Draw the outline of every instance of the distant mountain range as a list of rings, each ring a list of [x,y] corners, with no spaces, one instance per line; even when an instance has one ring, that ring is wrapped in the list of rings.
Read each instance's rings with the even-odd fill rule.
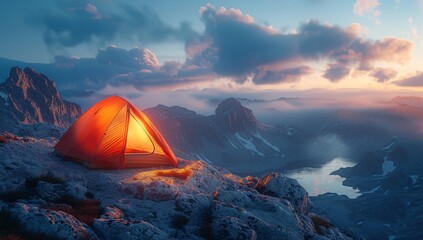
[[[334,157],[349,154],[341,148],[343,144],[357,152],[364,152],[376,149],[383,145],[399,132],[393,131],[403,128],[402,133],[419,132],[414,129],[417,121],[423,118],[423,111],[411,105],[418,105],[419,97],[396,97],[391,102],[400,105],[394,105],[386,110],[354,110],[345,109],[333,110],[321,126],[315,126],[312,132],[307,132],[297,127],[281,124],[267,125],[258,121],[252,110],[243,106],[242,102],[262,102],[267,100],[240,98],[229,98],[218,103],[214,115],[204,116],[182,107],[175,106],[169,107],[161,105],[144,110],[150,116],[172,146],[179,151],[180,156],[186,158],[198,158],[208,162],[213,158],[214,164],[230,168],[241,173],[255,169],[258,173],[268,169],[289,168],[318,165],[323,163]],[[14,121],[25,123],[47,123],[62,127],[66,127],[82,113],[78,105],[63,100],[62,94],[68,97],[81,96],[81,99],[102,98],[94,91],[78,91],[66,90],[59,93],[54,82],[44,75],[37,72],[31,68],[25,68],[13,67],[4,83],[0,83],[0,102],[4,107],[0,111],[5,112],[0,117],[4,126],[8,126]],[[301,120],[313,117],[314,121],[306,120],[311,123],[319,121],[320,116],[305,116]],[[282,98],[269,101],[299,100],[297,98]],[[246,167],[233,162],[243,161],[249,164]],[[149,61],[143,65],[149,63],[153,67],[155,61]],[[281,120],[289,116],[280,115]],[[118,63],[110,63],[117,68]],[[317,149],[326,149],[318,152]]]
[[[213,116],[204,116],[182,107],[176,106],[169,107],[161,105],[144,110],[161,131],[179,157],[193,159],[200,159],[229,169],[240,174],[261,174],[270,170],[287,169],[309,166],[318,166],[338,156],[348,154],[343,148],[346,143],[348,148],[354,147],[363,151],[374,149],[389,141],[392,134],[384,128],[372,124],[351,122],[345,118],[339,117],[317,133],[309,134],[297,127],[280,125],[276,127],[264,124],[257,120],[252,110],[242,105],[240,100],[233,98],[222,100],[218,105]],[[6,106],[0,110],[4,113],[0,118],[3,128],[13,129],[12,122],[31,123],[46,123],[62,127],[68,127],[82,112],[78,105],[63,100],[52,81],[44,75],[30,68],[22,69],[15,67],[10,70],[10,75],[5,82],[0,84],[0,104]],[[354,113],[339,111],[338,116],[349,116]],[[89,97],[96,94],[87,90],[84,96]],[[74,95],[79,93],[74,93],[69,90],[64,95]]]
[[[323,140],[316,140],[315,136],[310,135],[295,127],[287,127],[282,125],[275,127],[264,124],[258,121],[251,110],[245,107],[236,98],[229,98],[222,101],[217,107],[214,115],[204,116],[178,106],[169,107],[161,105],[143,111],[148,115],[163,134],[167,140],[175,149],[176,154],[185,158],[197,158],[229,169],[240,174],[263,173],[270,170],[294,168],[302,166],[318,166],[338,154],[328,150],[332,148],[331,143]],[[320,151],[311,153],[310,149],[326,149],[326,151]]]

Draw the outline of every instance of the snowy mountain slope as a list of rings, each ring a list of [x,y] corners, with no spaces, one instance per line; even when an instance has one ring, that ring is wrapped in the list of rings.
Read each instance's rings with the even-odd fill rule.
[[[218,166],[225,167],[238,174],[262,174],[268,171],[285,167],[288,163],[304,161],[311,158],[315,165],[321,159],[331,159],[326,156],[329,151],[310,152],[306,150],[312,147],[317,149],[326,147],[325,143],[314,141],[313,137],[294,127],[274,127],[266,125],[258,121],[251,110],[241,105],[239,101],[230,97],[219,104],[214,115],[208,116],[199,115],[193,111],[177,106],[169,107],[162,105],[144,110],[164,136],[169,144],[175,149],[175,153],[183,158],[200,159]]]
[[[242,178],[222,169],[218,169],[204,162],[181,160],[179,169],[129,169],[113,171],[100,170],[96,171],[90,170],[76,163],[65,161],[49,153],[57,140],[56,138],[15,137],[4,144],[0,144],[0,202],[0,216],[7,216],[25,227],[21,231],[27,234],[33,232],[57,239],[75,238],[106,239],[217,239],[241,236],[246,239],[356,239],[354,235],[347,231],[335,227],[311,212],[312,211],[307,192],[294,180],[286,178],[278,174],[270,174],[261,179],[252,177]],[[7,228],[0,226],[0,234],[7,235]],[[80,202],[85,204],[84,212],[80,213]],[[95,210],[91,218],[85,214],[90,213]]]

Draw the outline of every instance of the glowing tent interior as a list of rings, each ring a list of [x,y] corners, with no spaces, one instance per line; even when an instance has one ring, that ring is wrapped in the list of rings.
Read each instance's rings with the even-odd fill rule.
[[[85,112],[64,134],[55,147],[55,153],[65,158],[80,162],[90,168],[134,168],[138,167],[177,166],[177,159],[168,144],[146,115],[130,103],[124,99],[116,96],[111,96],[97,103]]]

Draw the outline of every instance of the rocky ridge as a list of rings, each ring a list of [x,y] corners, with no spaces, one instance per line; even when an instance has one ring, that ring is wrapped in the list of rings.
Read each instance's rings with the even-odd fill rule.
[[[31,68],[22,69],[15,67],[10,70],[10,75],[5,82],[0,84],[1,102],[4,107],[4,114],[8,114],[14,120],[25,124],[38,123],[46,123],[61,127],[68,127],[81,113],[81,108],[76,104],[63,100],[56,88],[54,83],[44,75],[37,72]]]

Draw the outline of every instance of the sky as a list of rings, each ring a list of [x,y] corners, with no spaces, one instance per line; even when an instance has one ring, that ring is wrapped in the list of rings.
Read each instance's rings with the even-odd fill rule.
[[[237,0],[229,1],[202,1],[194,0],[166,1],[160,0],[152,1],[130,0],[126,1],[96,0],[57,1],[51,0],[35,1],[13,0],[3,0],[0,9],[0,57],[32,63],[50,63],[56,68],[73,66],[74,71],[81,71],[89,66],[95,66],[99,69],[109,69],[113,74],[103,74],[100,80],[93,81],[92,73],[84,72],[67,84],[61,83],[62,88],[86,89],[110,93],[119,89],[126,91],[167,91],[217,89],[228,92],[281,90],[286,91],[301,91],[318,88],[334,90],[339,89],[359,89],[389,92],[398,91],[408,91],[420,93],[423,85],[423,40],[423,0],[344,0],[250,1]]]

